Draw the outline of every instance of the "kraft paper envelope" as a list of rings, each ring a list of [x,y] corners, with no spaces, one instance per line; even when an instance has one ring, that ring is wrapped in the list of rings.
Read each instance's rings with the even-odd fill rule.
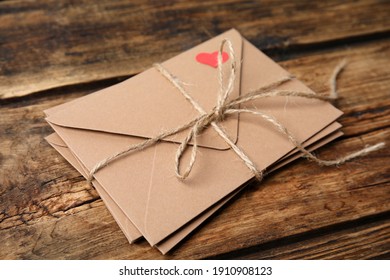
[[[198,216],[189,223],[155,246],[161,252],[165,254],[173,248],[195,229],[211,216],[227,202],[239,192],[237,191],[216,204],[202,214]],[[136,228],[121,210],[119,206],[113,201],[100,185],[95,180],[94,185],[102,199],[130,243],[135,241],[142,237],[141,233]],[[314,136],[304,143],[307,148],[311,151],[320,147],[342,135],[341,131],[336,131],[342,126],[337,123],[333,123]],[[68,162],[86,178],[88,173],[78,160],[73,155],[66,145],[59,136],[54,133],[45,138]],[[295,153],[291,153],[289,157],[278,162],[277,166],[273,166],[270,172],[285,165],[299,157],[299,154]]]
[[[179,142],[185,138],[185,133],[181,133],[144,150],[136,152],[115,161],[96,173],[94,177],[151,245],[155,245],[213,205],[237,189],[254,176],[231,149],[227,149],[226,145],[212,129],[208,128],[199,138],[200,147],[197,160],[189,179],[180,182],[173,173],[174,157]],[[167,130],[175,128],[197,117],[197,113],[178,91],[157,71],[152,68],[119,84],[89,95],[57,108],[52,113],[47,109],[47,120],[73,153],[88,170],[92,170],[96,163],[129,145],[137,143]],[[288,72],[283,69],[248,42],[236,30],[231,30],[161,64],[179,79],[185,82],[185,86],[194,98],[208,111],[215,105],[218,91],[217,69],[200,63],[193,58],[201,52],[212,52],[218,50],[221,40],[226,37],[231,40],[236,53],[239,69],[232,98],[289,76]],[[327,102],[289,97],[279,97],[250,102],[245,107],[256,108],[277,118],[302,142],[308,139],[338,118],[342,113]],[[224,126],[228,133],[251,158],[260,169],[265,169],[287,154],[295,147],[271,125],[257,116],[241,114],[223,121],[220,125]],[[311,92],[307,87],[294,78],[281,88]],[[188,152],[184,157],[183,162],[188,162]],[[226,77],[230,67],[224,67]]]

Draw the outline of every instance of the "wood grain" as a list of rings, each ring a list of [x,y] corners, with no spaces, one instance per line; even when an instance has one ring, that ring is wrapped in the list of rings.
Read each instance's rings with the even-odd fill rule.
[[[126,77],[140,72],[156,62],[165,60],[207,39],[233,27],[238,29],[241,33],[258,47],[264,50],[292,48],[327,45],[333,42],[343,42],[350,39],[366,38],[383,34],[388,35],[390,31],[390,2],[377,0],[353,1],[310,1],[250,1],[228,0],[201,1],[144,1],[108,0],[98,1],[42,0],[40,1],[10,1],[0,2],[0,98],[8,98],[26,95],[44,90],[116,77]]]
[[[324,168],[302,159],[266,178],[262,184],[252,186],[169,255],[163,256],[144,241],[130,246],[96,193],[42,138],[52,131],[44,121],[42,110],[109,85],[111,82],[74,87],[46,92],[35,97],[3,102],[0,117],[0,190],[0,259],[161,259],[209,258],[228,255],[234,258],[234,252],[248,251],[261,245],[290,237],[314,233],[319,234],[332,226],[363,220],[367,217],[386,215],[390,212],[390,153],[389,148],[335,168]],[[345,56],[350,62],[340,81],[340,93],[342,97],[338,102],[338,107],[346,112],[340,121],[345,127],[346,136],[322,149],[319,155],[328,158],[358,149],[366,145],[390,139],[390,70],[387,66],[390,53],[390,40],[384,39],[369,43],[356,44],[349,48],[336,48],[320,51],[287,61],[281,64],[317,91],[326,92],[325,83],[332,69]],[[387,220],[380,217],[372,227],[358,227],[355,242],[352,229],[345,229],[349,238],[343,239],[336,233],[327,237],[334,242],[335,246],[319,245],[321,236],[305,243],[306,253],[293,252],[301,243],[294,244],[258,255],[248,253],[248,257],[283,258],[309,258],[311,253],[313,258],[343,257],[348,258],[376,258],[388,252],[388,248],[380,248],[381,244],[388,244],[390,232]],[[349,246],[346,254],[331,251],[343,246]],[[352,242],[362,244],[353,248]],[[359,243],[365,236],[368,241]]]
[[[250,251],[244,249],[241,253],[228,254],[215,257],[225,259],[230,258],[241,259],[388,259],[390,256],[390,220],[387,218],[384,219],[367,221],[358,223],[355,221],[348,223],[347,228],[344,224],[336,230],[332,229],[319,231],[313,234],[289,238],[282,240],[278,240],[268,244],[261,245],[255,248],[251,248]]]

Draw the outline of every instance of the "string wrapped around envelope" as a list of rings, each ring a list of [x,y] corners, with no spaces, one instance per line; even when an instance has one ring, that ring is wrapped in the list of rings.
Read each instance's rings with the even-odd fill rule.
[[[196,161],[198,149],[197,138],[203,131],[210,127],[216,131],[219,136],[223,139],[253,174],[256,179],[261,180],[263,176],[263,171],[258,169],[256,165],[245,152],[230,137],[221,124],[228,116],[239,114],[253,114],[266,121],[274,127],[283,135],[307,158],[316,162],[321,165],[329,166],[342,164],[347,161],[367,154],[380,149],[386,145],[383,142],[375,144],[333,160],[324,160],[317,157],[306,149],[303,146],[293,134],[280,122],[276,118],[257,109],[242,108],[239,106],[248,102],[264,98],[277,97],[298,97],[328,101],[336,100],[338,96],[336,82],[338,76],[345,66],[345,61],[338,65],[333,72],[330,79],[330,94],[327,96],[298,91],[284,90],[276,89],[281,85],[293,79],[293,77],[287,77],[255,90],[249,92],[236,98],[229,100],[230,95],[233,91],[236,78],[236,66],[235,53],[231,41],[227,39],[223,39],[220,45],[217,58],[218,66],[218,75],[219,91],[216,104],[210,112],[206,112],[202,107],[183,86],[184,83],[176,77],[160,64],[154,64],[155,69],[165,77],[178,91],[199,113],[198,117],[179,127],[161,133],[155,136],[137,144],[129,146],[97,163],[91,170],[88,177],[88,182],[92,182],[94,174],[112,162],[133,152],[141,151],[155,144],[168,137],[188,129],[190,130],[184,140],[180,143],[175,156],[175,173],[177,178],[183,180],[189,176]],[[223,73],[222,64],[222,52],[226,44],[231,59],[229,77],[226,83]],[[181,166],[182,157],[192,144],[191,155],[188,165],[182,173]]]

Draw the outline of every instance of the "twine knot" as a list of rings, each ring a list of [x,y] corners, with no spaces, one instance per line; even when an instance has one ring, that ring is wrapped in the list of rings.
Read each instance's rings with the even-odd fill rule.
[[[210,126],[212,122],[219,123],[224,121],[226,117],[225,112],[226,111],[222,108],[220,109],[216,108],[214,108],[209,112],[211,113],[203,114],[201,118],[196,124],[200,126],[206,128]]]

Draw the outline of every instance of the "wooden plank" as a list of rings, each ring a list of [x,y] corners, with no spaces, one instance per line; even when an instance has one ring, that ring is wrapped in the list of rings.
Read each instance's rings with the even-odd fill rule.
[[[144,241],[134,245],[129,245],[96,193],[42,138],[52,131],[44,121],[42,111],[47,108],[85,94],[102,86],[98,84],[94,89],[70,88],[64,94],[59,91],[50,92],[28,99],[12,102],[3,102],[0,117],[0,148],[0,258],[201,258],[205,258],[255,246],[290,236],[298,235],[334,225],[390,211],[390,163],[389,148],[335,168],[324,168],[303,160],[289,166],[266,178],[261,185],[254,185],[228,206],[171,254],[164,257]],[[390,139],[390,102],[388,93],[390,89],[390,70],[387,65],[390,52],[388,39],[350,49],[336,49],[330,52],[322,52],[282,63],[290,71],[309,83],[314,90],[325,91],[318,81],[326,81],[333,68],[341,58],[348,57],[350,64],[341,77],[339,107],[347,113],[340,121],[345,125],[346,137],[322,149],[320,155],[329,158],[360,148],[366,144]]]
[[[171,1],[168,6],[159,1],[146,1],[138,0],[129,2],[124,0],[83,1],[8,1],[0,3],[0,98],[7,98],[25,95],[63,86],[137,74],[156,62],[162,61],[234,26],[249,40],[262,49],[279,48],[326,44],[337,41],[388,33],[390,29],[390,18],[388,14],[390,2],[377,0],[349,1],[252,1],[227,0],[209,1]]]
[[[295,237],[289,240],[280,240],[264,246],[253,248],[251,252],[244,251],[240,255],[236,254],[230,254],[217,257],[226,259],[232,257],[236,259],[329,259],[385,259],[390,257],[390,219],[380,219],[377,221],[373,221],[356,226],[349,226],[354,223],[348,223],[348,227],[334,231],[327,230],[319,231],[314,236],[305,236],[298,241],[294,241]]]

